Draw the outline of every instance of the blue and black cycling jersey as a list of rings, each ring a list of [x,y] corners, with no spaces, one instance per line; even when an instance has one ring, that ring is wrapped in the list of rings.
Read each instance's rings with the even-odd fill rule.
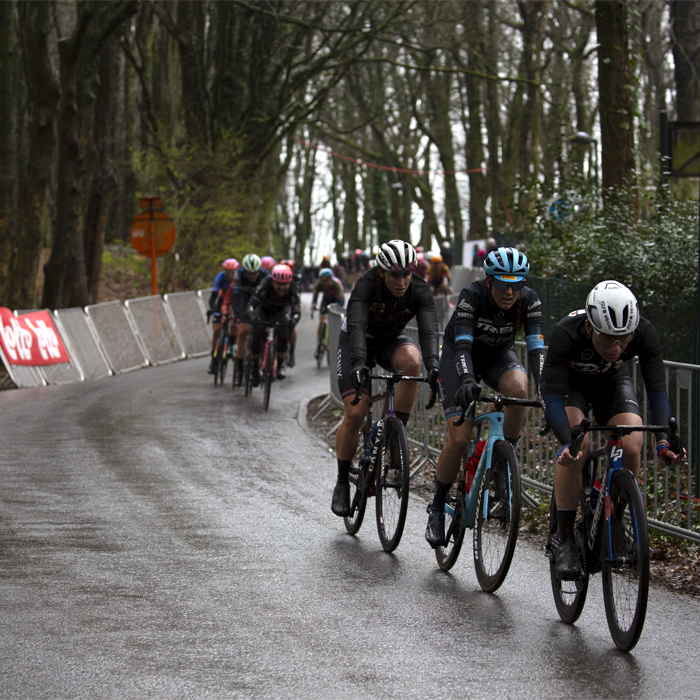
[[[210,310],[215,313],[219,312],[221,308],[224,296],[231,283],[227,277],[226,272],[222,270],[215,277],[212,286],[212,290],[209,301]]]
[[[524,328],[530,370],[535,381],[539,386],[541,369],[544,358],[544,343],[541,301],[534,290],[526,286],[521,291],[519,297],[509,310],[501,309],[494,301],[485,279],[479,279],[462,290],[454,312],[445,330],[443,348],[452,354],[458,375],[475,374],[474,366],[487,367],[509,350],[514,348],[514,338],[520,327]]]
[[[633,338],[624,349],[618,360],[612,363],[604,359],[596,350],[587,327],[585,309],[573,312],[560,321],[552,331],[543,373],[543,390],[546,406],[546,417],[555,435],[563,445],[571,444],[571,432],[566,412],[567,398],[575,389],[590,401],[614,393],[622,382],[630,384],[629,362],[636,356],[639,360],[642,375],[649,402],[652,424],[667,425],[671,414],[667,392],[661,345],[657,332],[651,322],[641,316]],[[656,433],[657,439],[666,439],[665,434]]]

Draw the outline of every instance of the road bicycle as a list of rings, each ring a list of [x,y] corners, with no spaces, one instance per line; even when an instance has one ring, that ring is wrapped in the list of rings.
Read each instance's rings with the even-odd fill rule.
[[[272,383],[276,380],[277,358],[276,350],[278,330],[281,326],[289,325],[285,322],[274,322],[267,327],[267,338],[263,350],[261,370],[261,383],[263,390],[263,404],[266,411],[269,406]]]
[[[471,418],[473,435],[463,460],[457,480],[449,491],[445,506],[445,544],[435,549],[438,566],[442,571],[449,571],[454,565],[460,553],[466,529],[473,529],[473,558],[478,581],[483,591],[494,592],[501,586],[507,575],[516,545],[520,518],[521,496],[520,469],[513,446],[503,437],[504,407],[511,405],[542,407],[539,401],[499,395],[479,395],[462,413],[455,426],[462,424]],[[493,404],[494,410],[475,417],[477,402]]]
[[[318,368],[322,367],[323,358],[325,357],[330,366],[329,348],[328,345],[329,325],[327,320],[325,320],[320,327],[317,338],[317,344],[314,353],[314,358],[316,359]],[[313,320],[314,314],[314,310],[312,307],[310,314],[311,319]]]
[[[622,466],[623,452],[622,437],[635,432],[668,432],[670,451],[683,455],[683,448],[676,421],[673,417],[667,426],[637,425],[592,425],[587,417],[580,424],[572,427],[571,454],[577,455],[586,432],[593,430],[608,431],[609,438],[604,448],[588,452],[582,466],[583,485],[579,513],[575,528],[575,538],[583,574],[577,580],[562,580],[556,575],[555,557],[558,544],[558,522],[555,498],[552,494],[548,537],[545,554],[550,559],[550,576],[556,607],[562,621],[571,625],[579,618],[585,603],[590,575],[602,572],[604,601],[607,621],[615,645],[622,651],[630,651],[637,644],[644,625],[649,587],[649,546],[645,502],[634,474]]]
[[[228,320],[224,317],[221,322],[221,327],[218,334],[215,347],[212,355],[214,372],[214,385],[220,384],[223,385],[226,373],[228,361],[232,355],[232,350],[231,339],[228,332]]]
[[[362,525],[368,497],[376,496],[376,517],[379,539],[385,552],[392,552],[398,547],[404,529],[409,497],[410,458],[405,426],[395,414],[394,409],[395,386],[401,381],[427,382],[427,378],[406,376],[399,372],[395,372],[388,376],[372,375],[370,371],[352,402],[353,406],[359,402],[364,391],[370,396],[368,409],[361,431],[361,439],[349,473],[351,514],[343,518],[348,534],[355,535]],[[379,401],[385,401],[384,419],[373,423],[371,405]],[[372,380],[386,382],[386,391],[378,394],[372,394]],[[436,394],[432,388],[427,410],[435,404]]]

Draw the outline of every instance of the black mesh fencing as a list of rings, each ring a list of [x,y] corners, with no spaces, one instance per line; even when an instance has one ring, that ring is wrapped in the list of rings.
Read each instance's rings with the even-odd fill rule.
[[[670,299],[660,299],[654,304],[640,304],[641,314],[654,324],[662,343],[664,359],[692,364],[700,364],[698,356],[698,320],[697,298],[691,295]],[[586,296],[590,290],[589,285],[557,279],[529,276],[528,285],[536,291],[542,301],[545,341],[548,342],[553,327],[565,316],[575,310],[584,308]]]

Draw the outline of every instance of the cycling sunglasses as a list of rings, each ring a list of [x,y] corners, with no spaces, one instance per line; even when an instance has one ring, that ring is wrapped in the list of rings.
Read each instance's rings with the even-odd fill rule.
[[[495,288],[501,291],[507,291],[509,287],[512,287],[513,291],[517,291],[522,290],[525,285],[525,280],[516,281],[516,276],[504,276],[500,279],[496,277],[492,277],[492,283]]]
[[[416,263],[410,263],[403,267],[399,263],[395,263],[390,266],[390,271],[396,273],[396,272],[400,273],[405,274],[412,272],[416,269]]]
[[[611,348],[616,344],[623,348],[625,348],[632,340],[634,336],[634,333],[630,333],[622,336],[615,336],[601,333],[594,329],[594,332],[600,344],[606,348]]]

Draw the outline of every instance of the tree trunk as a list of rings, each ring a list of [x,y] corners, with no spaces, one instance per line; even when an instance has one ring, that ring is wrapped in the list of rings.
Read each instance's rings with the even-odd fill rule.
[[[94,72],[95,62],[99,51],[107,39],[125,19],[138,11],[138,2],[129,1],[109,3],[86,2],[80,6],[76,25],[70,38],[59,42],[59,58],[61,94],[58,117],[58,151],[56,213],[54,224],[54,241],[50,257],[45,267],[45,280],[42,301],[44,307],[56,309],[68,305],[85,306],[89,301],[81,223],[82,207],[80,182],[82,177],[82,157],[79,139],[79,118],[89,103],[90,95],[88,87]]]
[[[0,306],[6,305],[9,291],[10,263],[13,248],[14,228],[14,210],[15,156],[15,134],[13,88],[15,48],[15,2],[1,2],[0,7]]]
[[[29,97],[29,151],[26,196],[26,203],[11,272],[11,302],[14,308],[32,308],[35,304],[35,282],[43,243],[48,239],[48,199],[55,146],[54,130],[59,92],[58,82],[50,60],[48,39],[51,28],[51,5],[47,3],[22,2],[19,6],[20,28],[24,48],[26,73]]]
[[[475,172],[469,172],[469,229],[467,238],[474,239],[485,237],[487,229],[487,215],[486,208],[488,196],[486,175],[476,169],[483,167],[484,155],[482,128],[482,113],[481,80],[473,75],[464,75],[467,115],[461,117],[465,121],[466,147],[466,161],[467,169]],[[482,30],[483,4],[473,2],[466,4],[468,26],[470,26],[477,43],[468,54],[468,68],[476,72],[484,72]]]
[[[595,0],[595,13],[598,43],[598,86],[599,90],[602,158],[602,182],[604,199],[609,202],[617,201],[619,188],[629,188],[635,184],[634,138],[632,89],[633,77],[630,73],[629,41],[627,3],[621,0]],[[631,211],[633,218],[636,212]]]
[[[114,96],[114,78],[117,66],[115,51],[115,38],[110,38],[102,49],[99,72],[99,87],[95,104],[91,144],[93,151],[93,171],[86,206],[84,221],[84,241],[88,294],[90,303],[97,303],[105,231],[111,196],[117,183],[112,160],[112,148],[110,116],[116,106]]]
[[[670,0],[672,48],[674,62],[674,72],[676,91],[676,103],[677,121],[700,121],[700,3],[687,0]]]

